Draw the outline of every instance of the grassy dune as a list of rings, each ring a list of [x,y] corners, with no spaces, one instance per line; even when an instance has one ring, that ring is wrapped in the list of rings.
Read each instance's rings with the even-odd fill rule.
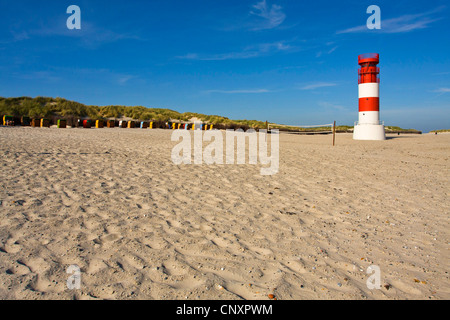
[[[29,97],[22,97],[6,98],[0,97],[0,115],[7,115],[19,117],[23,116],[27,116],[31,118],[49,118],[54,121],[59,118],[65,118],[69,119],[69,125],[79,118],[88,118],[94,120],[113,118],[129,118],[144,121],[149,120],[163,122],[174,120],[183,121],[188,121],[194,117],[206,123],[212,124],[219,128],[246,128],[263,129],[267,127],[265,121],[251,120],[232,120],[226,117],[215,115],[211,115],[189,112],[181,113],[170,109],[154,108],[149,108],[142,106],[127,106],[117,105],[103,106],[85,105],[81,103],[60,98],[40,97],[33,98]],[[282,131],[305,132],[313,132],[330,131],[330,127],[302,128],[285,125],[270,123],[270,127]],[[413,129],[404,129],[397,127],[386,126],[386,132],[391,133],[419,133],[421,132]],[[342,125],[336,127],[336,132],[352,132],[354,127]]]

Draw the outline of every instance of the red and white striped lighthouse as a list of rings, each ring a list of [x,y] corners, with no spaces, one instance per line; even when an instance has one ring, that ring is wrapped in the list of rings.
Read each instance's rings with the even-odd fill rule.
[[[367,54],[363,54],[358,57],[358,62],[361,68],[358,70],[359,78],[359,121],[355,122],[353,138],[356,140],[385,140],[385,133],[384,124],[380,122],[379,111],[379,85],[380,81],[379,76],[380,69],[377,66],[379,62],[379,54],[375,53],[371,53]]]

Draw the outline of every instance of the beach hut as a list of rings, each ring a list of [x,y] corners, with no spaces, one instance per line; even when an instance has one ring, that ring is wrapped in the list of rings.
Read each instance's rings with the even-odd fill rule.
[[[149,123],[145,121],[142,121],[140,124],[140,128],[143,129],[145,129],[149,127]]]
[[[45,128],[50,128],[50,120],[48,119],[42,118],[40,124],[41,128],[47,127]]]
[[[15,126],[20,126],[21,124],[21,117],[19,116],[15,116],[14,115],[13,120]]]
[[[115,120],[107,120],[107,128],[114,128],[115,126]]]
[[[13,116],[9,116],[5,115],[4,117],[3,115],[3,125],[6,126],[14,126],[14,118]]]
[[[92,125],[90,120],[83,120],[83,128],[91,128],[91,124]]]
[[[103,128],[104,126],[104,121],[102,120],[96,120],[96,122],[95,127],[98,128]]]
[[[28,117],[25,116],[21,117],[21,125],[24,126],[30,126],[31,124],[31,119]]]
[[[119,127],[122,128],[127,128],[127,121],[121,120],[119,123]]]
[[[64,119],[58,119],[57,124],[57,128],[66,128],[67,126],[67,121]]]
[[[133,121],[129,121],[128,124],[128,128],[135,128],[135,122]]]
[[[31,122],[31,127],[40,127],[40,120],[38,119],[32,119]]]
[[[150,122],[149,125],[149,129],[153,129],[153,122]]]

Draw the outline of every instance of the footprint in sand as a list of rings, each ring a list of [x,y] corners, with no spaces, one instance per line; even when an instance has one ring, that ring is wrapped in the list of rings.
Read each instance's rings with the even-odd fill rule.
[[[108,242],[113,242],[117,240],[123,238],[118,234],[110,234],[100,237],[100,239],[103,243]]]
[[[95,274],[104,269],[108,268],[108,267],[104,261],[100,259],[92,259],[94,260],[90,261],[86,271],[87,274],[91,275]]]
[[[123,257],[123,258],[126,263],[138,270],[141,270],[147,267],[148,265],[145,260],[138,256],[130,254],[128,254]]]
[[[19,275],[24,275],[28,274],[32,272],[30,268],[23,262],[21,260],[17,260],[16,263],[16,264],[13,268],[9,269],[12,274]]]
[[[12,254],[20,252],[22,249],[22,247],[19,241],[20,240],[18,240],[14,238],[9,238],[11,239],[8,239],[3,249],[4,252]]]

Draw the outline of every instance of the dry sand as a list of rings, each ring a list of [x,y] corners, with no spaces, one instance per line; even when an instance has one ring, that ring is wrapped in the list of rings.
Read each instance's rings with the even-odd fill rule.
[[[393,136],[386,141],[353,141],[351,134],[338,134],[336,147],[331,147],[331,136],[314,136],[280,135],[280,171],[275,176],[261,176],[259,165],[174,165],[171,160],[171,131],[131,129],[64,129],[0,128],[0,299],[268,299],[268,293],[279,299],[450,299],[448,240],[450,135],[426,135]],[[81,289],[72,291],[67,288],[67,267],[77,264],[81,269]],[[366,282],[370,275],[365,272],[370,265],[380,266],[382,289],[368,289]]]

